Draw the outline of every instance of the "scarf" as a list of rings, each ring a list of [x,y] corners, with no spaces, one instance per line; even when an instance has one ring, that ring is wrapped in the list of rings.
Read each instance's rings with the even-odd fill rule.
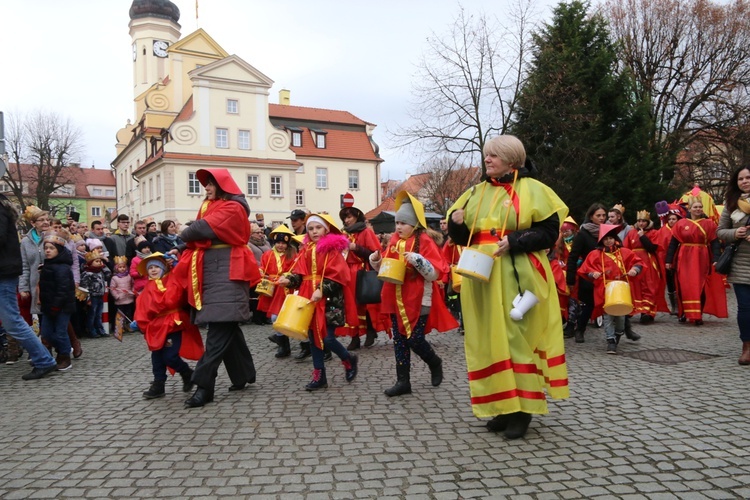
[[[590,234],[596,239],[598,240],[599,230],[599,225],[592,222],[586,222],[581,225],[581,229],[586,231]]]
[[[121,278],[123,278],[129,276],[129,273],[126,271],[121,273],[116,273],[115,276]]]
[[[174,243],[176,240],[177,236],[175,233],[174,235],[170,234],[167,233],[162,235],[164,238],[172,243]]]
[[[355,234],[361,232],[366,229],[366,223],[364,222],[356,222],[352,224],[352,225],[344,227],[345,228],[343,230],[347,233],[351,234]]]
[[[31,228],[33,229],[29,232],[29,234],[33,242],[38,245],[41,241],[41,237],[38,233],[35,228]]]

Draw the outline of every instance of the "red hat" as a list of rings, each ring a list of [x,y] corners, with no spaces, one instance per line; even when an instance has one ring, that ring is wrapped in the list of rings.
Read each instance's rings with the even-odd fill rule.
[[[668,215],[671,214],[676,215],[681,218],[687,218],[687,211],[684,205],[683,205],[676,202],[668,205],[669,210],[668,211]]]
[[[619,232],[621,227],[620,225],[606,224],[601,224],[599,227],[599,234],[597,242],[600,244],[604,237],[610,235],[616,237],[618,232]]]
[[[226,193],[234,195],[242,195],[243,193],[236,183],[227,169],[201,169],[196,172],[196,175],[200,183],[205,187],[211,178],[213,178],[220,189]]]

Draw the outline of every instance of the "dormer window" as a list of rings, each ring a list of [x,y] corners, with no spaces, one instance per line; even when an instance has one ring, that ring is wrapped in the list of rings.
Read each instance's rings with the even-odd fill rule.
[[[295,127],[287,127],[287,129],[291,134],[291,147],[302,147],[302,129]]]
[[[315,129],[310,129],[314,139],[316,147],[320,149],[326,149],[326,136],[327,132],[323,130]]]

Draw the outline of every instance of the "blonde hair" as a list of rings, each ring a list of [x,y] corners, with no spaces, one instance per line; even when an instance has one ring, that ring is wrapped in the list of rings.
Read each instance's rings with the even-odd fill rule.
[[[522,142],[516,137],[512,135],[501,135],[494,137],[485,143],[483,153],[485,156],[490,155],[496,156],[507,163],[513,168],[518,168],[524,166],[526,159],[526,153]]]

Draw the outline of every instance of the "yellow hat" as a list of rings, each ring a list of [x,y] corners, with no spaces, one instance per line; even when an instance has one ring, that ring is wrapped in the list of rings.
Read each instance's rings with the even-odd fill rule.
[[[423,204],[413,196],[406,191],[402,191],[397,194],[395,201],[395,210],[398,211],[405,199],[408,199],[407,203],[410,202],[413,208],[420,226],[424,228],[428,227],[426,220],[424,208]]]
[[[138,263],[137,270],[141,276],[146,276],[149,263],[158,262],[162,264],[164,270],[164,274],[168,273],[170,269],[170,264],[163,254],[159,252],[156,252],[145,257]]]
[[[571,223],[575,225],[576,226],[578,226],[577,222],[570,216],[567,216],[565,220],[563,221],[566,222]]]
[[[305,243],[304,242],[305,234],[301,234],[299,235],[295,235],[291,237],[298,243],[301,244]]]
[[[336,234],[342,234],[339,228],[332,217],[326,213],[311,213],[306,217],[305,222],[305,227],[311,219],[315,220],[315,218],[321,219],[327,224],[329,232]]]
[[[294,234],[285,224],[281,224],[271,231],[271,235],[280,233],[294,235]]]

